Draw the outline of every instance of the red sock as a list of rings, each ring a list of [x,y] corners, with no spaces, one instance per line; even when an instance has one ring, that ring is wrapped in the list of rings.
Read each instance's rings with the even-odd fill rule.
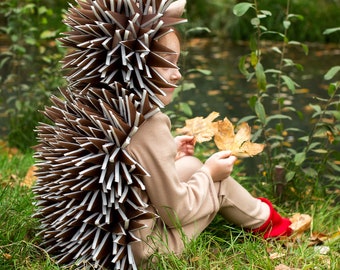
[[[255,233],[264,233],[263,236],[265,239],[269,238],[273,238],[281,236],[288,236],[292,233],[292,229],[289,226],[291,225],[291,221],[287,218],[281,217],[278,212],[274,209],[272,204],[268,199],[264,198],[259,198],[260,200],[268,205],[270,209],[270,215],[267,221],[262,225],[258,228],[250,230]]]

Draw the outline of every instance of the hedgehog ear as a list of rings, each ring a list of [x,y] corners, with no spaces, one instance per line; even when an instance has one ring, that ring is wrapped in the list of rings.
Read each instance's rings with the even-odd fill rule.
[[[172,17],[181,17],[183,15],[186,3],[186,0],[178,0],[170,4],[170,5],[166,10],[164,15]]]

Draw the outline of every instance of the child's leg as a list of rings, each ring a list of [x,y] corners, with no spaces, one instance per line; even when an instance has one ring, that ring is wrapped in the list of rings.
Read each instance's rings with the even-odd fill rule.
[[[275,237],[281,235],[288,235],[292,232],[289,227],[290,221],[286,218],[281,217],[275,210],[269,200],[262,198],[255,198],[241,185],[231,177],[230,177],[220,182],[216,182],[215,186],[219,201],[220,201],[220,213],[225,219],[234,224],[254,231],[258,233],[264,233],[264,238]],[[194,157],[186,156],[176,161],[176,167],[182,181],[187,181],[193,173],[203,166],[201,161]],[[209,226],[205,224],[198,230],[202,230],[204,226]],[[212,221],[209,217],[208,220]]]
[[[269,206],[265,203],[258,199],[253,197],[247,190],[231,177],[230,177],[225,180],[221,181],[218,192],[221,207],[220,209],[220,213],[225,219],[234,224],[242,227],[249,228],[257,228],[264,224],[267,219],[268,219],[270,212]]]
[[[248,228],[258,228],[269,218],[269,209],[268,205],[255,198],[237,182],[232,178],[230,177],[225,180],[215,183],[216,190],[219,197],[220,205],[220,212],[225,219],[236,225]],[[193,173],[203,166],[203,163],[198,159],[192,156],[186,156],[176,160],[176,168],[181,181],[187,181],[191,177]]]
[[[264,238],[272,238],[274,237],[290,235],[292,232],[291,228],[289,227],[291,223],[289,219],[281,216],[273,207],[273,206],[269,200],[264,198],[255,198],[237,182],[231,177],[221,182],[220,188],[218,192],[221,205],[220,212],[225,219],[239,226],[250,229],[255,233],[262,234]]]
[[[179,179],[183,182],[187,182],[193,174],[203,166],[203,164],[200,160],[193,156],[185,156],[181,158],[177,160],[176,160],[175,164],[177,173],[178,173]]]

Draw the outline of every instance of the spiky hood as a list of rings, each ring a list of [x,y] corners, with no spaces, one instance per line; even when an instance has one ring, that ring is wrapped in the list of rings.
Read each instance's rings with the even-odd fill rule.
[[[66,33],[64,38],[60,39],[64,46],[75,48],[65,57],[63,69],[71,68],[67,78],[70,84],[75,84],[77,89],[87,86],[103,87],[109,89],[115,82],[119,82],[128,90],[134,93],[139,97],[143,97],[143,91],[147,91],[151,102],[160,107],[164,106],[155,94],[165,95],[160,87],[175,87],[158,74],[154,67],[177,67],[159,55],[166,53],[176,53],[159,44],[157,40],[168,32],[173,31],[172,26],[185,21],[183,18],[175,17],[178,13],[169,7],[173,1],[139,0],[95,0],[97,1],[88,0],[84,2],[78,0],[79,6],[70,8],[65,22],[72,30]]]
[[[126,152],[126,147],[141,124],[158,111],[158,107],[162,105],[155,94],[162,93],[160,88],[169,85],[152,67],[159,66],[169,67],[174,66],[159,55],[171,51],[155,41],[171,30],[171,26],[184,20],[179,18],[185,1],[157,0],[88,0],[78,2],[78,7],[71,6],[67,15],[66,23],[72,28],[61,41],[66,46],[74,48],[64,59],[64,68],[69,70],[68,87],[61,90],[62,98],[52,97],[53,106],[45,108],[44,114],[52,121],[53,125],[41,124],[37,129],[39,143],[36,148],[35,156],[38,161],[37,181],[33,190],[37,201],[37,211],[35,215],[42,222],[41,233],[44,240],[42,246],[62,264],[77,265],[81,268],[136,269],[136,265],[130,244],[141,240],[133,233],[146,226],[139,221],[156,217],[155,214],[147,211],[148,205],[140,198],[145,189],[141,178],[150,174]]]

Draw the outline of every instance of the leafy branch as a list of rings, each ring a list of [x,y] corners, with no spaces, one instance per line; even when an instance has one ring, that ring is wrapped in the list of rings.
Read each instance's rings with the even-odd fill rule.
[[[249,82],[256,81],[256,93],[248,101],[249,105],[255,114],[242,118],[239,122],[253,120],[258,127],[257,131],[254,135],[253,140],[263,139],[267,146],[266,151],[263,155],[263,164],[258,166],[262,169],[262,175],[265,175],[267,182],[272,184],[273,190],[278,196],[282,197],[282,190],[277,193],[277,187],[287,182],[292,186],[292,190],[296,192],[301,185],[297,185],[300,181],[311,182],[313,191],[317,190],[320,179],[330,178],[326,171],[334,171],[339,172],[338,163],[333,160],[336,156],[332,154],[334,149],[339,142],[338,128],[339,122],[339,112],[330,107],[339,107],[340,102],[337,98],[338,83],[329,85],[329,99],[316,99],[324,104],[323,108],[320,104],[310,105],[315,111],[310,120],[314,124],[310,132],[293,125],[302,119],[295,117],[304,115],[293,105],[286,103],[287,97],[293,101],[296,90],[299,85],[292,77],[295,71],[303,71],[303,66],[286,57],[288,50],[290,46],[300,46],[306,55],[308,55],[308,46],[298,41],[288,39],[289,28],[294,21],[305,19],[301,15],[290,13],[290,0],[287,0],[285,17],[282,22],[283,32],[273,31],[266,28],[262,23],[266,18],[273,16],[271,11],[259,9],[258,1],[254,0],[253,3],[247,2],[242,2],[235,5],[233,11],[236,16],[242,16],[251,10],[255,16],[249,20],[255,31],[250,40],[250,54],[243,56],[239,62],[239,69]],[[279,55],[278,67],[266,68],[263,64],[263,59],[267,51],[262,45],[263,38],[274,35],[282,40],[280,44],[272,46],[271,51]],[[339,67],[334,67],[325,75],[325,79],[333,78],[339,70]],[[322,145],[319,140],[322,132],[329,135]],[[338,30],[336,28],[325,32],[329,34]],[[275,111],[270,115],[266,115],[269,110]],[[281,172],[278,180],[278,167]],[[308,135],[299,137],[300,133]],[[276,105],[276,108],[271,108],[272,104]],[[323,156],[317,155],[323,152]]]

